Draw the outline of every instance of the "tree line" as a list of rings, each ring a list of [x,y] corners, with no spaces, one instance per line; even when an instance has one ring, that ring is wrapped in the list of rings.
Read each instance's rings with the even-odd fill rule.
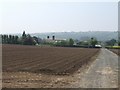
[[[2,40],[2,43],[5,44],[16,44],[29,45],[36,45],[34,44],[38,43],[38,38],[34,36],[35,37],[31,37],[30,34],[26,34],[24,30],[23,33],[21,37],[19,37],[16,35],[9,35],[3,34],[5,35],[0,35]]]
[[[18,39],[19,37],[15,35],[1,35],[3,45],[4,44],[18,44]]]
[[[118,39],[118,41],[114,39],[110,39],[112,40],[109,40],[105,42],[106,44],[106,46],[114,46],[116,43],[119,47],[120,45],[120,41]]]
[[[92,38],[88,41],[83,41],[76,43],[75,40],[74,41],[71,37],[69,40],[62,40],[55,42],[47,42],[43,40],[40,40],[43,42],[38,41],[41,39],[39,38],[38,38],[35,36],[32,37],[30,34],[26,34],[25,31],[23,31],[22,36],[12,35],[5,35],[7,34],[3,35],[0,35],[2,39],[2,43],[5,44],[14,44],[29,45],[43,44],[47,45],[46,44],[48,45],[59,46],[67,47],[65,46],[69,47],[70,45],[70,47],[75,46],[88,46],[86,47],[90,46],[95,47],[95,46],[98,42],[96,38]]]

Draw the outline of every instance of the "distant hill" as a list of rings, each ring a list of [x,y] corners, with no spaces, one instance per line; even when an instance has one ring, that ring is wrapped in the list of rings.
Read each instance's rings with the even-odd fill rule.
[[[67,39],[71,38],[81,40],[86,40],[90,38],[91,37],[95,37],[100,41],[104,41],[112,39],[116,39],[117,41],[118,37],[118,32],[116,31],[110,32],[112,31],[91,31],[87,32],[56,32],[52,33],[54,32],[50,33],[35,33],[30,35],[35,36],[42,38],[42,39],[48,37],[46,36],[50,36],[51,39],[54,34],[55,38],[62,39]]]

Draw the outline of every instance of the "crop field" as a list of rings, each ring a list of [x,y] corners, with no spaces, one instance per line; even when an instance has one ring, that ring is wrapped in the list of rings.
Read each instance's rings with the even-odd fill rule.
[[[88,60],[89,62],[91,57],[92,57],[99,52],[99,49],[97,49],[73,48],[55,47],[43,47],[31,46],[13,45],[3,45],[2,63],[3,67],[3,72],[16,72],[20,71],[27,72],[25,71],[30,72],[40,73],[51,74],[69,74],[73,73],[81,67],[82,65],[87,64]]]

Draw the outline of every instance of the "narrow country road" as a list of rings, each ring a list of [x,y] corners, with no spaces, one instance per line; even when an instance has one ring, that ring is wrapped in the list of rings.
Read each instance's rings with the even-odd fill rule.
[[[117,88],[118,86],[118,56],[112,52],[108,50],[103,48],[102,50],[101,48],[101,51],[98,57],[93,63],[87,71],[83,76],[80,81],[75,84],[75,87],[82,88]]]

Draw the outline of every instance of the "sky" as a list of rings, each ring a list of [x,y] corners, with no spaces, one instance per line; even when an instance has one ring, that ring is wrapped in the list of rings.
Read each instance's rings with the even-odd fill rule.
[[[102,1],[98,0],[91,1],[87,0],[82,1],[74,0],[76,1],[70,0],[58,1],[52,0],[38,0],[12,0],[1,0],[0,3],[0,33],[4,34],[9,33],[21,33],[24,31],[26,31],[28,33],[33,33],[52,32],[68,32],[75,31],[73,32],[90,31],[117,31],[118,29],[118,4],[117,0],[106,0]]]

